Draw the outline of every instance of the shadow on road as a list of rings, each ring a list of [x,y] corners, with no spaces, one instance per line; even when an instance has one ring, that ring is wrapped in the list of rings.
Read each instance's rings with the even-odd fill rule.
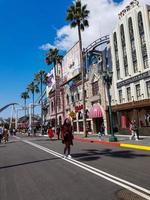
[[[51,158],[49,159],[45,159],[33,161],[20,163],[11,165],[4,166],[0,167],[0,170],[3,169],[17,167],[21,166],[26,165],[37,163],[42,162],[56,160],[61,158]]]
[[[76,158],[81,161],[89,161],[96,160],[101,158],[101,156],[108,156],[116,158],[122,158],[127,159],[125,158],[129,159],[129,158],[131,159],[139,157],[150,157],[150,155],[146,154],[134,153],[134,151],[130,150],[115,151],[111,149],[105,149],[101,151],[96,149],[82,149],[83,153],[78,153],[72,154],[73,158]]]

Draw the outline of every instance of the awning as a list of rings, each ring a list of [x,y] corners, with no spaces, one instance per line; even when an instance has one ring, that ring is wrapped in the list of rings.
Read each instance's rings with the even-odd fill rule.
[[[89,117],[92,118],[99,118],[103,117],[102,111],[101,107],[97,104],[94,104],[91,109],[89,113]]]

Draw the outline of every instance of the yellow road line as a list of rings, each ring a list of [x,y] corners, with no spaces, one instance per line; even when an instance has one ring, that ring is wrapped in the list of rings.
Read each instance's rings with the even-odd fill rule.
[[[120,144],[120,147],[132,148],[137,149],[150,151],[150,146],[143,146],[139,145],[125,144]]]

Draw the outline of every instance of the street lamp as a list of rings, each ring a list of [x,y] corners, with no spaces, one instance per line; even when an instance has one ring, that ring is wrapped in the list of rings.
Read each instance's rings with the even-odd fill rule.
[[[109,141],[111,142],[115,142],[117,141],[117,137],[115,136],[114,135],[113,128],[112,113],[111,100],[110,89],[112,84],[112,80],[113,72],[107,69],[106,71],[103,71],[103,75],[102,73],[104,83],[106,86],[108,99],[109,107],[109,117],[110,131],[111,137],[110,135]]]

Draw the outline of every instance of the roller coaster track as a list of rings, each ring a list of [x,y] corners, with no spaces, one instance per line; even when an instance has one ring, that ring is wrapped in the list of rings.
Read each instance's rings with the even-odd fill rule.
[[[85,47],[84,52],[85,54],[93,50],[99,46],[105,43],[109,43],[110,39],[109,40],[109,35],[105,35],[107,36],[104,36],[96,40],[92,43],[86,48]]]
[[[11,106],[18,105],[18,103],[11,103],[4,106],[5,107],[0,108],[0,112],[4,111],[6,109]]]

